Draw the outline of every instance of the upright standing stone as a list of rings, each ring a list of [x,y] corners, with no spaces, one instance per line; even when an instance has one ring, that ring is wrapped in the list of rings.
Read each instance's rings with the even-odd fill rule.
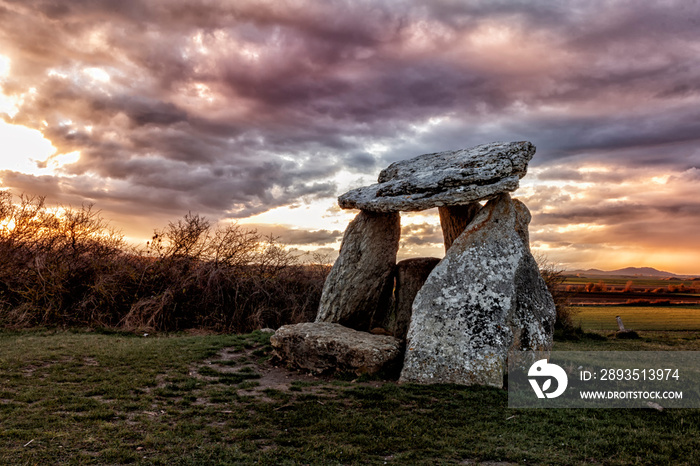
[[[526,205],[518,199],[512,199],[513,205],[516,211],[516,231],[529,251],[529,226],[532,216]]]
[[[337,323],[354,329],[367,331],[374,313],[379,309],[390,307],[393,284],[393,271],[399,246],[400,228],[400,213],[380,213],[361,211],[347,228],[342,241],[339,256],[334,264],[324,285],[316,322],[326,322]]]
[[[394,301],[393,312],[394,318],[390,325],[389,329],[393,335],[401,340],[405,340],[410,322],[413,302],[417,294],[434,268],[441,260],[437,258],[414,258],[401,261],[397,264],[396,271],[395,297]]]
[[[401,380],[405,382],[479,384],[502,387],[508,351],[512,349],[529,350],[547,350],[551,348],[553,326],[555,314],[554,304],[527,245],[521,237],[523,224],[527,224],[523,205],[515,205],[508,194],[502,194],[487,203],[456,241],[430,275],[414,301]]]
[[[439,216],[443,235],[445,251],[448,251],[454,241],[464,230],[482,207],[477,201],[466,205],[452,206],[442,206],[438,208]]]

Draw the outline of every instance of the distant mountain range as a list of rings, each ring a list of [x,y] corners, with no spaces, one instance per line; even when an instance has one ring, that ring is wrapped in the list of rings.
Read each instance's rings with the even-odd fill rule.
[[[628,267],[611,271],[605,271],[597,269],[580,270],[566,271],[565,274],[570,275],[593,276],[643,276],[669,278],[674,277],[678,278],[685,277],[691,277],[684,275],[678,275],[670,272],[662,271],[649,267]]]

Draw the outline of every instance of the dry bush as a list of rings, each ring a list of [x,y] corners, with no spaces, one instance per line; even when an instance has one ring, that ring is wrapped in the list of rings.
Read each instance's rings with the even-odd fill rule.
[[[95,288],[100,278],[121,255],[124,244],[120,234],[112,230],[91,205],[84,205],[80,208],[62,208],[51,210],[46,207],[44,197],[19,196],[19,203],[14,203],[11,194],[2,192],[0,200],[2,214],[0,236],[0,319],[16,325],[58,324],[63,325],[83,324],[93,311],[86,308],[84,300]]]
[[[622,291],[624,293],[629,293],[633,291],[633,287],[634,283],[633,281],[627,281],[625,286]]]
[[[575,328],[573,320],[577,310],[570,306],[570,295],[561,286],[565,280],[563,270],[551,263],[544,255],[536,254],[535,257],[542,276],[553,298],[556,311],[555,329],[568,330]]]
[[[113,231],[92,207],[48,209],[44,198],[20,196],[16,203],[8,192],[0,192],[0,326],[58,325],[63,326],[99,326],[169,330],[203,327],[218,331],[239,332],[314,319],[328,267],[320,264],[303,264],[272,237],[267,237],[234,224],[215,228],[204,218],[190,213],[161,230],[157,230],[145,249],[137,250],[126,245],[119,233]]]
[[[152,260],[146,261],[137,292],[138,298],[120,324],[128,328],[149,328],[157,330],[202,327],[225,331],[247,331],[262,327],[278,327],[284,324],[311,320],[315,317],[322,287],[328,270],[312,265],[302,264],[273,237],[265,237],[252,230],[245,229],[236,224],[214,228],[203,217],[189,214],[176,223],[171,223],[164,230],[156,231],[144,254]]]
[[[687,290],[684,284],[680,283],[682,284],[676,285],[667,285],[669,286],[667,288],[669,292],[674,293],[686,292]]]
[[[585,285],[584,290],[586,292],[604,292],[607,290],[607,286],[606,286],[604,281],[600,281],[597,283],[590,282]]]

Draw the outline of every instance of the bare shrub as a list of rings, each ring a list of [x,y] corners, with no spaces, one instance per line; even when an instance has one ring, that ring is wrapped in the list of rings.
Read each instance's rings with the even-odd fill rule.
[[[565,279],[562,269],[553,264],[542,254],[536,254],[535,257],[541,274],[554,301],[556,312],[555,329],[560,329],[565,330],[574,328],[574,324],[573,320],[577,311],[570,305],[570,300],[569,295],[562,286]]]
[[[43,197],[20,196],[16,203],[8,192],[0,192],[0,326],[54,325],[67,326],[119,326],[130,329],[175,330],[194,327],[203,327],[218,331],[239,332],[314,319],[328,268],[325,264],[303,264],[273,237],[267,237],[234,224],[214,228],[204,217],[190,213],[161,230],[156,230],[144,249],[127,247],[119,233],[112,230],[91,205],[74,208],[48,209]]]
[[[626,282],[625,286],[622,291],[624,293],[629,293],[633,291],[633,288],[634,282],[630,280]]]
[[[263,327],[278,327],[284,324],[311,320],[315,317],[322,288],[328,270],[311,264],[302,264],[273,237],[266,237],[253,230],[243,228],[236,224],[213,228],[205,218],[189,213],[182,219],[155,233],[144,254],[152,260],[145,262],[137,293],[138,298],[121,322],[126,328],[150,328],[156,330],[202,327],[216,330],[241,332]]]
[[[605,292],[607,289],[605,282],[601,280],[597,283],[590,282],[585,285],[584,290],[586,292],[592,293],[593,292]]]
[[[110,229],[98,212],[93,210],[92,205],[84,205],[79,208],[68,207],[51,210],[46,207],[44,197],[19,196],[19,203],[14,203],[11,195],[4,191],[1,198],[2,226],[0,233],[0,318],[22,325],[67,325],[84,323],[86,316],[83,302],[95,287],[98,279],[122,253],[123,241],[120,234]]]
[[[676,285],[667,285],[669,286],[667,288],[669,292],[674,293],[686,292],[687,290],[684,284],[680,283],[682,284]]]

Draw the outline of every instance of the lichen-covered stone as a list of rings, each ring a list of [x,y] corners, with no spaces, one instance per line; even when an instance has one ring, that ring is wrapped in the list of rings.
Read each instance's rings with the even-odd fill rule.
[[[529,226],[532,216],[526,205],[518,199],[512,199],[513,205],[516,211],[516,222],[515,227],[516,231],[521,238],[524,244],[529,248]]]
[[[529,249],[522,236],[529,220],[529,213],[523,204],[514,203],[508,194],[502,194],[487,203],[452,245],[445,257],[434,269],[414,300],[401,381],[423,383],[451,383],[502,386],[509,350],[550,350],[555,313],[554,304]]]
[[[352,190],[339,197],[338,201],[341,208],[355,208],[378,212],[417,211],[435,207],[461,205],[492,198],[499,193],[514,191],[519,187],[519,179],[526,174],[528,163],[535,153],[535,148],[530,142],[520,142],[484,144],[468,149],[423,155],[410,159],[394,163],[380,173],[377,184]]]
[[[413,300],[434,267],[441,261],[437,258],[428,257],[424,258],[414,258],[403,260],[397,263],[394,270],[393,291],[393,299],[390,306],[377,309],[373,317],[370,327],[372,333],[393,335],[403,341],[406,337],[411,316]]]
[[[424,284],[431,272],[440,261],[440,258],[416,258],[408,259],[398,262],[396,269],[396,273],[394,301],[392,317],[389,328],[393,335],[401,340],[405,340],[410,322],[413,302],[418,292]]]
[[[368,331],[373,316],[377,309],[387,309],[391,304],[393,284],[393,275],[399,243],[400,231],[400,215],[396,213],[379,213],[361,211],[349,225],[345,232],[338,257],[327,278],[323,289],[316,321],[336,323],[359,330]]]
[[[375,374],[381,372],[390,373],[398,368],[402,352],[400,341],[392,336],[376,335],[366,332],[361,332],[331,323],[302,323],[293,325],[286,325],[279,328],[270,340],[276,357],[290,368],[310,371],[316,373],[339,372],[347,372]]]
[[[443,235],[445,251],[448,251],[454,241],[464,230],[481,208],[480,204],[476,202],[467,205],[451,206],[442,206],[438,208],[439,216]]]

